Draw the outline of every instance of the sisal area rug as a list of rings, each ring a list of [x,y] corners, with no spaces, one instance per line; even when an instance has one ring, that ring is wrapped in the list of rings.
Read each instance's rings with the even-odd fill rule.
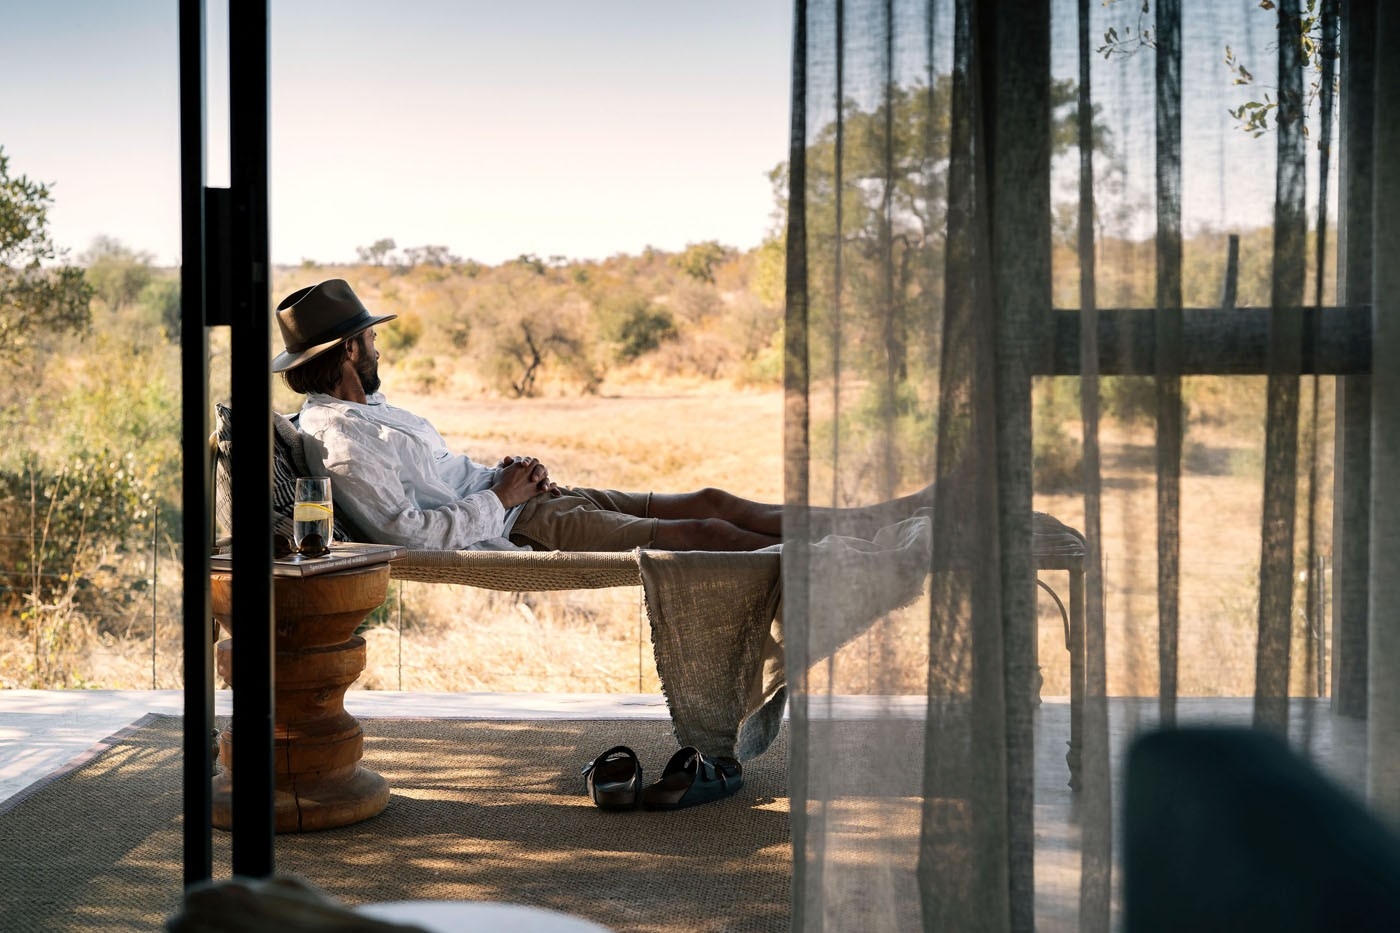
[[[668,721],[489,721],[365,719],[365,765],[386,777],[393,793],[386,812],[357,826],[276,838],[277,873],[298,875],[346,904],[409,899],[456,899],[516,902],[572,913],[618,931],[775,931],[788,929],[791,855],[786,774],[786,728],[767,753],[745,765],[745,786],[732,798],[676,812],[602,812],[591,805],[579,773],[581,766],[614,743],[631,745],[638,753],[650,782],[677,748]],[[151,715],[83,764],[0,805],[0,930],[158,930],[179,905],[182,872],[181,719]],[[214,831],[215,878],[229,877],[229,835]]]

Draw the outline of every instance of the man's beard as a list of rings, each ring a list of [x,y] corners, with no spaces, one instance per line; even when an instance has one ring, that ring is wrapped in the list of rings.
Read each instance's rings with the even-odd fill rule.
[[[378,361],[365,356],[356,366],[356,371],[359,377],[364,391],[366,395],[372,395],[380,389],[381,381],[378,371]]]

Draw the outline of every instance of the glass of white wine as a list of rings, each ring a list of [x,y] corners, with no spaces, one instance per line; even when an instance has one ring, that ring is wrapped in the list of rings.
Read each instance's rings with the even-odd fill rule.
[[[328,553],[332,537],[333,509],[330,477],[298,477],[295,484],[293,543],[296,552],[307,557],[321,556]]]

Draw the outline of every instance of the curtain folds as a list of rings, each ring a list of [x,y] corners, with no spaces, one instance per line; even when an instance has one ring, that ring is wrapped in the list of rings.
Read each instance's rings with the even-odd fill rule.
[[[796,0],[787,230],[785,631],[791,696],[795,930],[1109,929],[1124,923],[1121,855],[1114,850],[1126,752],[1134,737],[1166,725],[1230,725],[1266,731],[1357,795],[1366,793],[1367,750],[1379,741],[1355,716],[1357,679],[1366,682],[1367,640],[1356,636],[1372,564],[1394,560],[1370,547],[1369,354],[1360,349],[1326,372],[1313,348],[1341,338],[1343,301],[1368,298],[1370,213],[1373,135],[1348,130],[1394,116],[1367,109],[1373,50],[1348,47],[1375,3],[1232,0],[1049,0],[1012,4],[959,0]],[[1084,534],[1083,577],[1047,569],[1043,519],[1047,512]],[[855,578],[855,561],[897,539],[909,580]]]

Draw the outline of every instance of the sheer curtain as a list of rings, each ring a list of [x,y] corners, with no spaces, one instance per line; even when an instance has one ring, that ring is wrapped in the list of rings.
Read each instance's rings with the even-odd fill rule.
[[[1293,0],[1051,0],[1014,4],[953,0],[796,0],[788,219],[785,615],[793,735],[794,929],[1107,929],[1123,920],[1119,812],[1126,749],[1137,734],[1166,725],[1224,724],[1280,736],[1338,785],[1397,815],[1395,604],[1386,470],[1400,398],[1370,356],[1386,347],[1386,256],[1395,257],[1396,145],[1385,42],[1397,28],[1378,4]],[[1083,667],[1071,666],[1057,599],[1036,585],[1038,555],[1056,526],[1035,514],[1049,514],[1084,534]],[[1073,791],[1064,754],[1072,707],[1080,722]],[[893,555],[883,573],[869,568],[884,548]],[[894,522],[906,535],[877,537]]]

